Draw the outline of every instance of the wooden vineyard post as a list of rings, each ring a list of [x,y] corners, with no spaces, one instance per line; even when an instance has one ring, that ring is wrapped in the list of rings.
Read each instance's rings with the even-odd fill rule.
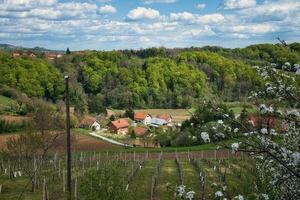
[[[46,179],[44,176],[43,183],[43,200],[48,200],[49,199],[48,194],[47,186]]]
[[[63,191],[65,194],[66,190],[66,186],[65,188],[66,184],[65,182],[66,182],[65,177],[65,173],[64,169],[62,174],[63,178]]]
[[[65,93],[66,111],[66,125],[67,143],[67,193],[68,191],[67,198],[69,200],[71,200],[71,145],[70,128],[70,114],[69,97],[69,77],[67,76],[65,76]]]
[[[74,188],[75,186],[74,191],[74,200],[78,200],[78,180],[76,176],[75,180],[75,184]]]

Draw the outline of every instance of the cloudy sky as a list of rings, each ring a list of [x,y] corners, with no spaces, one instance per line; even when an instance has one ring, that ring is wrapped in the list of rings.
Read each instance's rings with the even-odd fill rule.
[[[0,43],[5,43],[28,47],[40,46],[55,49],[65,49],[69,46],[71,50],[89,49],[106,50],[132,48],[136,49],[155,46],[176,47],[183,47],[213,45],[228,47],[242,47],[256,43],[275,43],[278,36],[288,42],[300,41],[300,0],[71,0],[0,0]]]

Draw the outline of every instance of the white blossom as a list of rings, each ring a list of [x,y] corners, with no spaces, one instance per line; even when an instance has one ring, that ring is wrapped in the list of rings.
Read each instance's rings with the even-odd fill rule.
[[[295,64],[294,67],[296,75],[300,75],[300,65],[299,64]]]
[[[237,195],[239,196],[234,197],[234,199],[240,200],[244,200],[244,197],[241,195]]]
[[[206,143],[209,143],[210,141],[210,140],[209,136],[207,132],[201,132],[201,136],[202,140]]]
[[[218,137],[225,138],[225,135],[222,133],[220,132],[216,134]]]
[[[185,192],[185,187],[187,186],[183,185],[181,185],[177,187],[177,196],[182,197],[184,196]]]
[[[287,111],[287,115],[289,116],[293,116],[300,117],[300,112],[295,109]]]
[[[275,129],[270,129],[270,134],[275,136],[276,135],[278,134],[276,132]]]
[[[195,192],[193,191],[189,191],[188,193],[187,191],[185,198],[188,200],[193,200],[195,195]]]
[[[224,123],[223,120],[218,120],[217,123],[222,124]]]
[[[216,193],[215,191],[215,196],[216,198],[220,197],[224,196],[223,195],[222,191],[217,191]]]
[[[295,165],[297,166],[300,160],[300,152],[295,152],[290,156],[293,158],[294,164]]]
[[[261,104],[259,108],[262,115],[263,114],[270,113],[274,112],[274,108],[272,106],[268,107],[264,104]]]
[[[234,131],[234,133],[237,133],[239,130],[239,128],[235,128]]]
[[[268,134],[268,130],[265,128],[263,128],[259,131],[263,134]]]
[[[237,151],[239,147],[239,143],[234,143],[232,145],[231,144],[232,152],[236,152]]]
[[[262,196],[264,199],[265,200],[269,200],[269,196],[268,195],[263,193]]]

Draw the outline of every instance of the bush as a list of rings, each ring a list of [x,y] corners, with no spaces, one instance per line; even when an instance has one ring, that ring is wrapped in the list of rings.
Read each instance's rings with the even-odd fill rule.
[[[19,122],[12,122],[5,120],[1,119],[0,122],[0,133],[8,133],[20,131],[25,130],[29,127],[29,122],[28,122],[24,120],[23,120]]]

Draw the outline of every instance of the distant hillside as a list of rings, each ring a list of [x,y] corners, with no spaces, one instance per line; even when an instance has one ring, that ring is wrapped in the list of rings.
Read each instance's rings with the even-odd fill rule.
[[[0,44],[0,50],[9,51],[9,52],[12,51],[18,51],[16,50],[25,51],[42,52],[59,52],[61,53],[65,51],[61,50],[56,50],[48,49],[41,47],[26,48],[24,47],[11,45],[9,44]]]

